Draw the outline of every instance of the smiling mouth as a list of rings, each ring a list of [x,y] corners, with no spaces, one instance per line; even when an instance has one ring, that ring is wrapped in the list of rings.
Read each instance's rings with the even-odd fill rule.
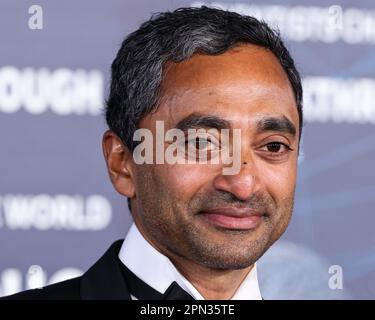
[[[262,212],[247,208],[242,208],[224,207],[222,208],[218,208],[207,210],[201,211],[200,214],[207,222],[221,228],[235,230],[253,230],[257,228],[260,224],[265,216]]]

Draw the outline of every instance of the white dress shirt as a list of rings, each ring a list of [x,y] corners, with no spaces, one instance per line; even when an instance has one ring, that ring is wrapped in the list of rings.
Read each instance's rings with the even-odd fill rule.
[[[147,241],[140,232],[134,222],[133,223],[123,243],[119,253],[119,259],[139,278],[154,289],[163,294],[174,280],[180,287],[190,294],[195,300],[204,300],[203,296],[197,290],[175,267],[169,258],[162,254]],[[256,264],[254,266],[243,281],[231,300],[261,300],[262,298],[260,293],[257,275]],[[134,300],[138,298],[130,296]]]

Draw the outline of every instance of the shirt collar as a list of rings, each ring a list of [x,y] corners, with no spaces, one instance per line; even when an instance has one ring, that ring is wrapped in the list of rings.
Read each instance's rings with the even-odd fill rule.
[[[121,247],[119,254],[119,258],[135,275],[160,293],[164,293],[174,280],[180,286],[197,300],[205,300],[198,291],[175,267],[169,258],[162,254],[151,245],[142,235],[134,222],[129,230],[127,235]],[[252,269],[241,284],[232,298],[232,300],[262,300],[257,277],[256,263]]]

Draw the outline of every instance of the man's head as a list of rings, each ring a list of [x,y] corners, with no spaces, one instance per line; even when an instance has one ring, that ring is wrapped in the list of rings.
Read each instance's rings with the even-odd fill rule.
[[[253,264],[285,231],[292,213],[296,178],[298,149],[302,126],[302,91],[300,78],[293,61],[278,35],[265,24],[253,18],[215,9],[203,7],[179,9],[173,12],[158,14],[125,39],[112,66],[112,80],[106,115],[109,131],[104,135],[103,148],[112,182],[117,191],[131,199],[133,217],[142,234],[162,252],[185,258],[202,266],[221,269],[241,269]],[[223,175],[223,163],[209,164],[136,164],[132,156],[136,144],[132,138],[137,128],[149,129],[156,136],[155,121],[163,121],[166,130],[180,127],[184,132],[191,128],[241,130],[241,169],[236,175]],[[213,153],[220,149],[219,137],[205,135],[206,151]],[[185,141],[187,145],[196,143],[196,139]],[[244,218],[232,218],[233,214]]]

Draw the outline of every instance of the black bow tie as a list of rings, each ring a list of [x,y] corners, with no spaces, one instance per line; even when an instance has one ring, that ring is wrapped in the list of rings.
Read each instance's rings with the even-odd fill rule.
[[[178,282],[173,281],[172,283],[165,292],[163,296],[163,299],[166,300],[194,300],[194,298],[188,293],[180,287],[177,283]]]
[[[140,279],[129,269],[120,261],[121,268],[128,288],[131,295],[135,296],[138,300],[194,300],[194,298],[188,293],[179,286],[176,281],[173,281],[171,285],[167,289],[164,294],[159,292],[150,286]]]

